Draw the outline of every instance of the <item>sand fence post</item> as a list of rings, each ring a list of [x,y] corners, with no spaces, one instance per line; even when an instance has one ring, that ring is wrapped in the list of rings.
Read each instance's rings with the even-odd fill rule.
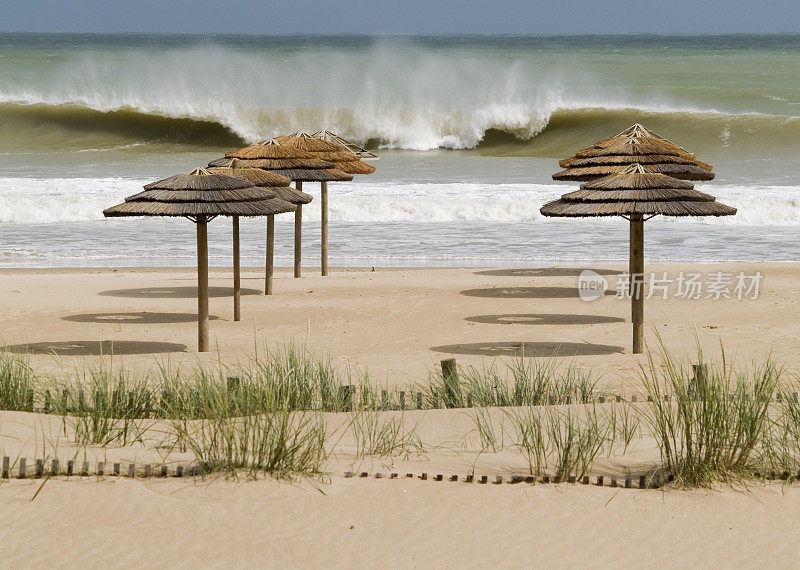
[[[232,216],[233,244],[233,268],[234,296],[233,321],[241,321],[241,276],[240,253],[240,233],[239,216]]]
[[[353,385],[344,385],[339,387],[339,399],[341,404],[344,411],[353,411],[354,397],[357,388]]]
[[[328,192],[327,181],[321,181],[321,276],[328,276]]]
[[[457,365],[455,358],[441,360],[441,366],[444,385],[444,406],[447,408],[453,408],[460,407],[461,397],[459,379]]]
[[[274,255],[275,214],[271,214],[267,216],[266,258],[265,283],[265,295],[273,295]]]
[[[697,386],[701,384],[707,377],[707,365],[703,363],[697,364],[692,364],[693,378],[689,386],[689,397],[698,397]]]
[[[10,459],[8,456],[4,456],[2,460],[2,471],[1,473],[2,479],[9,479],[10,475]]]
[[[301,250],[302,228],[302,204],[298,204],[295,213],[294,244],[294,278],[301,278]],[[302,192],[302,181],[296,181],[295,185],[298,191]]]
[[[644,223],[642,214],[630,214],[630,250],[629,271],[631,302],[631,310],[633,333],[633,354],[639,354],[643,352],[644,292]]]
[[[209,312],[208,289],[208,260],[207,237],[207,216],[198,216],[196,224],[197,226],[197,249],[198,271],[198,352],[208,352],[209,348]]]

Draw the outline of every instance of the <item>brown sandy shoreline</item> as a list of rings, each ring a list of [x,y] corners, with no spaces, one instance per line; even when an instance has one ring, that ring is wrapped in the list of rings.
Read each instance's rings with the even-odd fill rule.
[[[383,565],[388,567],[605,566],[621,563],[648,567],[797,565],[799,488],[756,484],[749,490],[686,491],[632,490],[567,485],[482,485],[398,479],[344,479],[339,472],[350,464],[346,458],[333,463],[328,482],[198,480],[50,479],[31,502],[44,479],[0,482],[0,507],[8,524],[0,525],[0,567],[82,565],[94,567],[155,561],[177,567],[204,565],[287,567],[342,567]],[[436,268],[335,270],[325,279],[309,268],[302,279],[293,279],[286,269],[277,272],[274,297],[264,297],[261,269],[244,270],[243,322],[233,323],[229,270],[211,270],[211,315],[211,336],[221,354],[197,355],[193,269],[128,269],[0,270],[0,323],[3,345],[60,349],[60,361],[45,353],[30,356],[35,369],[54,374],[97,362],[102,340],[123,348],[113,361],[143,371],[164,360],[189,366],[249,358],[256,344],[275,348],[292,341],[329,356],[337,366],[367,367],[374,382],[395,388],[422,380],[440,359],[454,355],[462,365],[487,366],[507,352],[508,343],[522,343],[546,357],[557,347],[570,346],[575,354],[560,353],[555,359],[587,367],[609,388],[635,389],[635,370],[643,357],[630,354],[629,302],[609,297],[586,303],[577,297],[575,269]],[[648,265],[648,272],[711,271],[763,273],[762,292],[756,301],[648,299],[645,320],[657,328],[670,350],[692,356],[696,333],[712,358],[718,355],[720,338],[739,361],[771,355],[791,368],[800,369],[800,304],[796,293],[800,264]],[[461,410],[419,411],[424,441],[442,446],[411,462],[417,469],[462,471],[471,457],[452,453],[453,440],[470,425]],[[59,431],[58,417],[6,412],[0,414],[6,452],[40,448],[43,436]],[[508,473],[518,459],[508,452],[487,463],[484,471]],[[401,469],[402,462],[373,460],[369,471]],[[108,460],[131,453],[123,448],[108,451]]]
[[[293,279],[287,269],[277,271],[274,296],[265,298],[260,268],[243,270],[243,322],[232,323],[231,277],[228,269],[211,269],[211,340],[225,361],[248,358],[256,346],[277,348],[291,341],[330,356],[337,365],[367,368],[375,381],[391,386],[406,385],[422,379],[440,359],[453,355],[463,365],[488,366],[497,358],[519,353],[518,343],[525,343],[527,355],[549,356],[558,351],[558,360],[577,362],[616,383],[638,366],[641,358],[630,354],[629,301],[610,296],[587,303],[577,297],[577,268],[567,267],[558,269],[402,268],[334,270],[326,279],[310,268],[301,279]],[[114,343],[117,360],[129,367],[149,367],[157,360],[215,362],[220,355],[215,351],[204,356],[196,354],[195,272],[190,269],[73,269],[0,271],[0,343],[20,351],[30,344],[38,352],[58,351],[61,365],[48,354],[33,354],[34,366],[48,371],[96,359],[104,340]],[[800,279],[800,264],[738,263],[734,264],[649,265],[647,272],[760,272],[764,275],[758,300],[656,299],[646,300],[646,339],[654,345],[656,329],[669,349],[692,356],[696,333],[711,356],[717,353],[721,339],[728,353],[745,359],[765,356],[768,352],[789,365],[800,361],[800,306],[794,287]],[[610,271],[624,270],[623,266],[605,266]]]

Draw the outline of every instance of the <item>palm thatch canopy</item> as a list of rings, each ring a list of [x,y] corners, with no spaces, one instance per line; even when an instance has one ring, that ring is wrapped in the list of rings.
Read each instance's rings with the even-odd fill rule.
[[[265,159],[244,159],[221,157],[208,163],[208,167],[229,167],[234,161],[238,161],[241,165],[241,167],[258,168],[266,170],[299,169],[305,168],[310,169],[331,169],[336,166],[333,162],[316,158]]]
[[[290,185],[291,179],[276,173],[264,170],[260,168],[248,166],[248,161],[240,159],[234,158],[229,160],[228,166],[219,166],[206,168],[211,174],[222,174],[241,178],[252,183],[253,185],[261,187],[282,187]]]
[[[293,204],[306,204],[312,201],[312,196],[290,186],[291,179],[276,173],[257,168],[251,168],[246,165],[252,162],[257,162],[257,160],[250,161],[236,158],[226,159],[230,165],[226,167],[208,167],[208,171],[214,174],[224,174],[245,179],[260,187],[267,188],[275,193],[277,198]]]
[[[695,190],[692,183],[659,173],[647,172],[643,166],[637,163],[628,166],[620,173],[607,176],[582,184],[579,190],[565,194],[558,200],[547,203],[540,209],[543,216],[558,217],[628,216],[634,214],[649,216],[659,215],[678,216],[723,216],[736,214],[736,209],[717,202],[713,196]]]
[[[300,132],[275,138],[282,145],[310,153],[317,158],[334,162],[336,168],[349,174],[370,174],[375,172],[375,167],[362,161],[358,155],[354,153],[344,145],[337,142],[322,139],[304,132]]]
[[[199,167],[189,174],[173,176],[144,186],[144,191],[126,198],[123,203],[110,207],[103,212],[106,217],[141,216],[161,216],[184,217],[195,219],[199,216],[211,217],[220,216],[261,216],[293,211],[296,206],[279,198],[274,190],[256,187],[253,183],[238,177],[213,173]]]
[[[710,180],[714,178],[711,165],[700,161],[691,153],[638,124],[635,124],[613,137],[599,141],[590,147],[577,152],[573,157],[562,160],[558,163],[564,170],[553,175],[553,179],[583,181],[609,175],[621,173],[626,166],[635,163],[640,164],[645,172],[665,174],[677,178],[687,180]]]
[[[226,158],[255,159],[290,159],[315,158],[312,154],[298,147],[284,145],[276,139],[270,139],[226,153]]]
[[[365,148],[360,146],[329,130],[321,130],[311,134],[313,137],[324,140],[336,142],[346,147],[351,152],[355,154],[361,159],[376,160],[380,157],[374,153],[369,151]]]
[[[545,204],[540,210],[542,215],[550,217],[577,217],[622,216],[630,221],[630,246],[629,269],[631,308],[631,318],[633,333],[633,354],[643,353],[644,293],[644,222],[655,215],[682,216],[724,216],[736,214],[736,209],[717,202],[713,196],[696,190],[691,182],[671,177],[661,173],[648,172],[643,165],[635,163],[625,167],[620,173],[605,176],[582,184],[579,190],[565,194],[560,199]],[[647,141],[648,149],[658,147],[658,153],[662,155],[676,151],[659,142]],[[613,148],[624,143],[610,142],[604,148]],[[598,152],[604,147],[597,147]]]
[[[312,195],[288,186],[285,187],[273,187],[272,189],[276,194],[278,198],[291,203],[301,205],[310,203],[313,199]]]
[[[328,160],[300,148],[284,145],[276,139],[270,139],[227,153],[225,157],[209,162],[209,167],[214,168],[236,167],[241,168],[258,168],[279,174],[293,181],[308,182],[351,181],[352,175],[337,168],[334,160]],[[335,144],[317,139],[313,139],[325,144]]]
[[[129,197],[122,203],[107,209],[103,212],[106,217],[141,216],[175,216],[185,217],[195,222],[197,234],[198,286],[198,352],[209,351],[209,325],[207,224],[218,215],[233,216],[234,277],[234,321],[240,320],[241,309],[240,305],[239,216],[267,216],[296,210],[297,206],[278,197],[277,193],[269,188],[255,186],[252,181],[242,178],[240,173],[248,169],[228,169],[237,171],[237,176],[210,172],[206,169],[198,168],[188,174],[174,176],[146,185],[144,191]],[[287,179],[266,173],[246,173],[269,183],[288,184]]]

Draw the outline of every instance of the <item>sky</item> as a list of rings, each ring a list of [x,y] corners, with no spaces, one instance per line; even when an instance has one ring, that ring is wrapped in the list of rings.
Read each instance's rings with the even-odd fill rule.
[[[670,2],[646,0],[636,2],[616,0],[369,0],[342,0],[319,2],[304,0],[277,1],[239,0],[232,2],[200,0],[36,0],[24,2],[0,1],[3,16],[0,25],[2,31],[205,33],[280,34],[304,33],[421,34],[452,33],[536,34],[549,33],[751,33],[800,31],[800,0],[674,0]]]

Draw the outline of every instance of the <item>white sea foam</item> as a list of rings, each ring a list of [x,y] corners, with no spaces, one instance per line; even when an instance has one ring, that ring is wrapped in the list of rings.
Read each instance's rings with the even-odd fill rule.
[[[434,223],[528,222],[543,221],[538,209],[546,202],[557,198],[574,187],[561,184],[412,183],[359,182],[332,185],[329,217],[334,222],[361,223],[391,223],[395,222]],[[0,178],[0,222],[23,224],[93,221],[103,219],[102,210],[141,190],[142,185],[150,181],[115,178]],[[760,226],[800,226],[800,186],[748,186],[711,184],[698,185],[698,189],[714,194],[722,202],[738,208],[737,216],[722,218],[692,219],[689,223]],[[319,201],[315,200],[305,208],[307,219],[316,220],[319,216]]]

